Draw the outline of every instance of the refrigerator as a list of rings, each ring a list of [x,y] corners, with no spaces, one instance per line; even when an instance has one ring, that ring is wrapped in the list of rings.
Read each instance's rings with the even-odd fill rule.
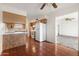
[[[40,42],[47,40],[46,39],[46,24],[39,22],[37,22],[36,25],[35,29],[36,33],[35,36],[35,40],[39,41]]]

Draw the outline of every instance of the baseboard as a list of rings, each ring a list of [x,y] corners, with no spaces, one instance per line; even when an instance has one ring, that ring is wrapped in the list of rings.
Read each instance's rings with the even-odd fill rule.
[[[68,37],[75,38],[79,38],[78,36],[74,36],[64,35],[57,35],[59,36]]]
[[[42,42],[52,43],[50,44],[55,44],[55,42],[51,42],[46,40]]]

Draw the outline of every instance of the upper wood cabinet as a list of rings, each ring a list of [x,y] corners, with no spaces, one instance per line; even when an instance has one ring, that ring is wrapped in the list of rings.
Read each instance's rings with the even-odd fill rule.
[[[26,17],[21,15],[17,15],[15,16],[16,18],[16,22],[19,23],[25,24],[26,20]]]
[[[43,18],[45,19],[40,19],[40,22],[46,24],[47,23],[47,19]]]
[[[25,24],[26,20],[26,16],[24,16],[12,13],[7,12],[3,12],[3,22],[6,23],[14,23]]]

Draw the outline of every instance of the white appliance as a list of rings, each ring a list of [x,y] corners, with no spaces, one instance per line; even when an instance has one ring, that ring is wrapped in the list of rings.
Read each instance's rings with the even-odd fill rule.
[[[36,35],[35,34],[36,39],[35,37],[36,40],[41,42],[46,40],[46,24],[38,22],[37,24],[36,22],[36,29],[35,27]]]

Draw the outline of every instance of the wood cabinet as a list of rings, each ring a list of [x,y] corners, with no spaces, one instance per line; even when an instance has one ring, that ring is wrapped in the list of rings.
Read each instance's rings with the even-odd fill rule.
[[[40,19],[40,22],[46,24],[47,23],[47,19],[43,18],[45,19]]]
[[[16,23],[25,24],[26,20],[26,16],[24,16],[12,13],[8,12],[5,12],[4,10],[3,15],[3,22],[6,23]]]
[[[26,44],[26,35],[24,34],[9,34],[7,35],[3,35],[3,50],[4,50],[16,47],[21,46]]]

